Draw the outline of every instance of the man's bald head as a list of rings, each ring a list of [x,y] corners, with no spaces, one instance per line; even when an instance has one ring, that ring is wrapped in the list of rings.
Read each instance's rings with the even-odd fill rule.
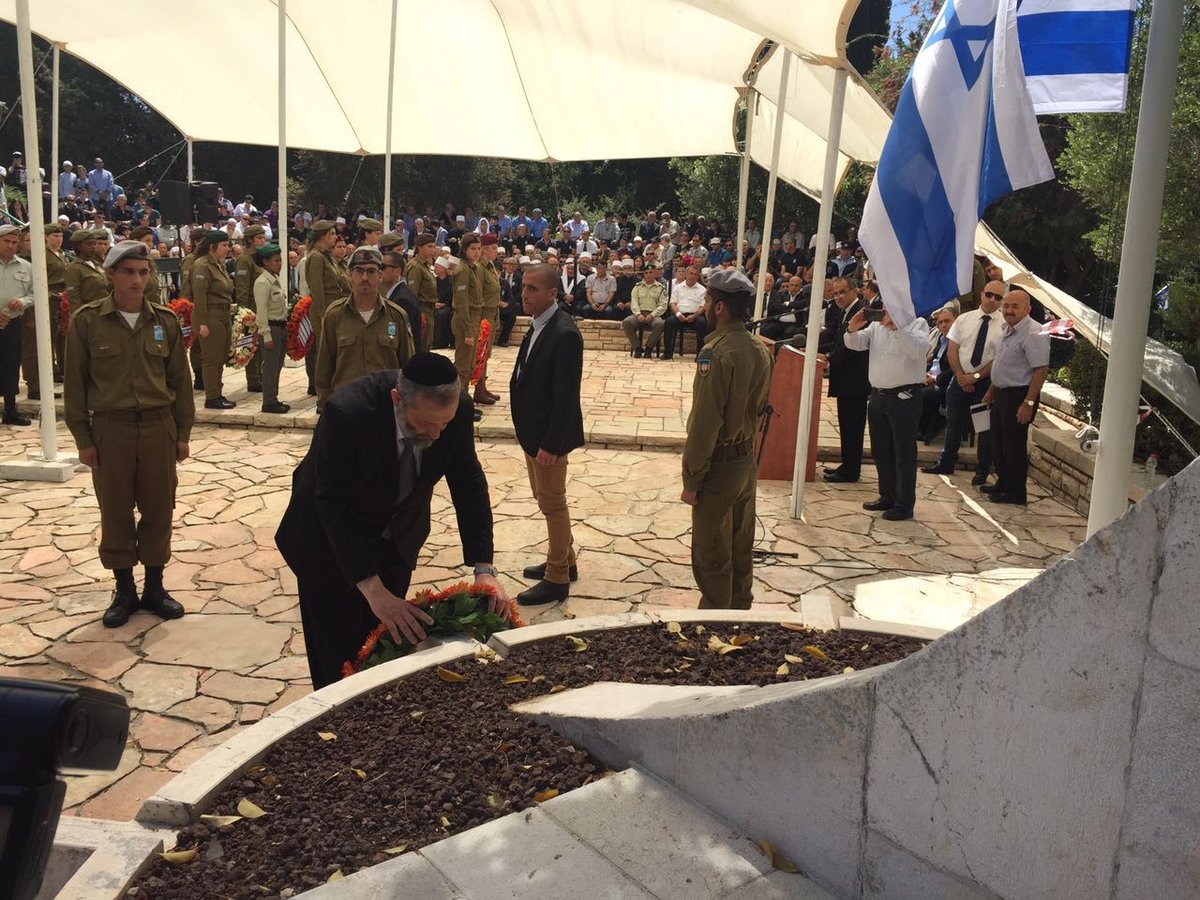
[[[1002,314],[1005,320],[1010,326],[1014,326],[1020,322],[1029,315],[1031,307],[1030,297],[1024,290],[1014,289],[1005,294],[1002,303]]]
[[[980,305],[982,310],[989,314],[999,309],[1008,286],[1004,282],[992,280],[986,283],[980,295]]]

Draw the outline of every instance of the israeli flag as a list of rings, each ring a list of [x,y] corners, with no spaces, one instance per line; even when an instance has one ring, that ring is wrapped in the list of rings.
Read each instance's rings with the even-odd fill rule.
[[[1077,112],[1120,112],[1125,108],[1136,0],[1021,0],[1018,11],[1018,34],[1027,85],[1037,114]]]
[[[874,267],[885,305],[900,328],[970,289],[973,270],[974,233],[989,203],[1015,190],[1050,179],[1055,175],[1039,134],[1035,115],[1025,84],[1017,33],[1016,0],[946,0],[913,66],[902,92],[864,210],[859,238]]]

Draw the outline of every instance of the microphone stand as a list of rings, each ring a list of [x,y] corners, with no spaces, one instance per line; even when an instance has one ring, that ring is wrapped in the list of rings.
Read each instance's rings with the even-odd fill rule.
[[[768,403],[765,408],[763,418],[759,430],[759,445],[756,460],[756,468],[760,466],[766,442],[769,432],[770,422],[774,415],[774,410],[772,405]],[[799,555],[795,552],[777,551],[756,548],[751,550],[753,558],[758,559],[784,558],[797,559]]]

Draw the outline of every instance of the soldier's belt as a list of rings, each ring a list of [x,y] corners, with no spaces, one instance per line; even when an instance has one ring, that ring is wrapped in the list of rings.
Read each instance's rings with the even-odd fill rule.
[[[715,445],[712,455],[712,460],[719,462],[739,459],[749,454],[753,448],[754,438],[748,438],[736,444]]]
[[[92,413],[93,418],[102,418],[109,421],[131,423],[139,423],[149,421],[155,421],[172,417],[172,408],[169,406],[150,409],[126,410],[96,411]]]

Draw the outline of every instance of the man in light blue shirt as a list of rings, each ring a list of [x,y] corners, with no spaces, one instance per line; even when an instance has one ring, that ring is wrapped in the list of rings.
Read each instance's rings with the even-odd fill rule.
[[[69,160],[64,160],[62,164],[62,170],[58,176],[58,198],[61,202],[68,196],[74,195],[76,190],[76,177],[73,165]]]
[[[104,213],[106,219],[115,198],[115,185],[112,173],[106,169],[102,158],[97,157],[94,161],[94,168],[88,172],[87,180],[90,196],[96,209]]]

